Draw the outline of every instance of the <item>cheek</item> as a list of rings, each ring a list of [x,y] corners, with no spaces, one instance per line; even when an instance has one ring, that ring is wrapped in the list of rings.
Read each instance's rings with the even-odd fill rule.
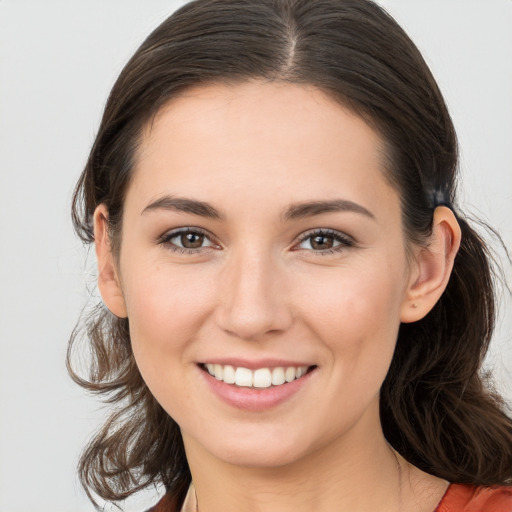
[[[370,376],[373,370],[378,370],[379,374],[386,373],[392,356],[400,323],[400,309],[404,292],[404,278],[398,267],[378,263],[360,268],[354,267],[336,269],[327,277],[308,280],[304,297],[303,315],[307,323],[319,339],[323,340],[333,357],[333,361],[343,359],[344,371],[357,368],[363,374]]]
[[[140,372],[146,384],[157,400],[171,416],[178,419],[190,406],[193,401],[191,394],[190,374],[186,371],[191,364],[191,349],[208,316],[212,303],[213,292],[210,281],[200,274],[199,266],[193,270],[172,268],[165,265],[151,265],[146,271],[139,266],[138,271],[126,275],[137,276],[125,285],[125,292],[133,353]]]
[[[399,313],[404,293],[403,277],[398,276],[396,272],[389,268],[385,271],[378,270],[378,266],[368,266],[363,269],[354,268],[336,269],[331,273],[321,278],[314,276],[308,278],[302,294],[306,300],[305,312],[309,309],[312,313],[309,317],[322,319],[320,324],[330,328],[337,326],[344,329],[365,330],[379,330],[388,323],[395,324],[399,323]]]
[[[157,362],[160,355],[174,353],[180,359],[189,342],[194,338],[209,314],[213,302],[214,292],[211,277],[198,266],[192,269],[188,268],[178,269],[165,265],[153,265],[148,269],[138,268],[138,272],[133,272],[127,275],[137,276],[124,286],[133,349],[138,362],[145,358],[154,358]]]

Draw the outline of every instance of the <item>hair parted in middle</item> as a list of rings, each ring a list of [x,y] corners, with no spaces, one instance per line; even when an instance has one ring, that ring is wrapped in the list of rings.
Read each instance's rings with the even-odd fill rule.
[[[76,188],[73,204],[74,227],[86,244],[94,241],[92,219],[96,207],[103,203],[108,209],[109,234],[114,254],[119,254],[123,219],[123,206],[144,128],[161,108],[190,88],[215,83],[238,83],[250,80],[279,81],[314,86],[362,118],[380,134],[385,144],[385,176],[400,194],[404,229],[409,243],[424,243],[430,233],[434,208],[440,203],[456,208],[457,143],[453,125],[437,84],[415,45],[387,12],[370,0],[195,0],[183,6],[152,32],[123,69],[110,94],[94,145]],[[482,484],[510,483],[512,478],[512,423],[503,410],[499,397],[489,391],[479,371],[494,327],[495,295],[489,257],[483,242],[459,211],[457,217],[462,230],[462,243],[448,287],[432,311],[419,322],[401,325],[393,361],[381,391],[381,419],[386,437],[398,452],[417,467],[449,481]],[[155,400],[142,379],[131,351],[129,319],[116,318],[101,303],[75,328],[68,350],[68,369],[77,383],[103,396],[117,408],[83,453],[80,464],[80,479],[92,500],[92,492],[108,500],[118,500],[159,481],[179,500],[191,480],[179,428]],[[73,368],[73,351],[81,339],[90,345],[92,360],[89,375],[81,378]]]

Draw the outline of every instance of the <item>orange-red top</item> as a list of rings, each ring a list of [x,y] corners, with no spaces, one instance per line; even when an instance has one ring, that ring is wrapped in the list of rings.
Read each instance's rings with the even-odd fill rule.
[[[469,485],[455,484],[451,484],[448,488],[444,496],[434,512],[512,512],[512,487],[490,486],[492,487],[481,487]]]

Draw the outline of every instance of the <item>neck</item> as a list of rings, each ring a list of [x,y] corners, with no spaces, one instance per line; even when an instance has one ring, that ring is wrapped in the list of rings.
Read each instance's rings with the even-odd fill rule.
[[[249,512],[300,512],[341,510],[395,512],[402,508],[402,486],[407,477],[408,465],[396,456],[380,431],[369,436],[356,432],[348,434],[331,444],[287,465],[268,468],[242,467],[219,460],[185,437],[188,458],[197,495],[199,512],[238,512],[242,510]]]

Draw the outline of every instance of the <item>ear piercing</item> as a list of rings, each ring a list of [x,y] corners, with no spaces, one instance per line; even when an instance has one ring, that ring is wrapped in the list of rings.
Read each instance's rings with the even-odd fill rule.
[[[414,309],[418,309],[416,308],[418,307],[416,303],[412,303],[411,307]]]

